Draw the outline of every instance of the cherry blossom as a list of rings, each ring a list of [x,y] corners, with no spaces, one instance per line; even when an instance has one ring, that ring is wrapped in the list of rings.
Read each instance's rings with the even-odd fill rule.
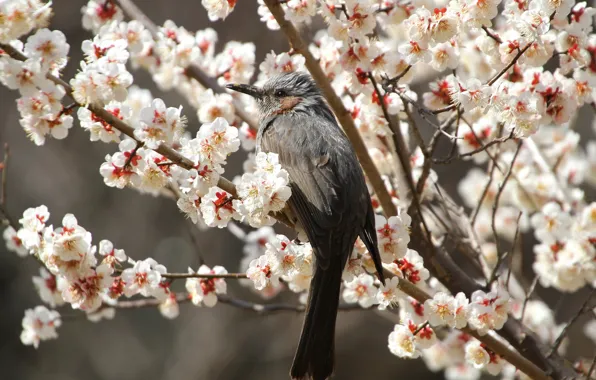
[[[358,303],[361,307],[366,308],[370,307],[377,302],[376,299],[377,289],[374,285],[374,279],[371,275],[363,273],[356,277],[351,281],[345,284],[345,288],[342,295],[344,300],[349,303]]]
[[[161,295],[160,286],[161,278],[161,274],[166,273],[166,268],[162,265],[156,263],[153,259],[149,258],[142,261],[136,261],[132,268],[128,268],[122,271],[121,277],[124,284],[124,295],[130,297],[138,293],[146,297]]]
[[[9,226],[4,229],[3,236],[6,246],[9,251],[15,252],[18,256],[23,257],[27,256],[29,252],[28,251],[23,244],[22,240],[19,238],[17,233],[12,226]]]
[[[420,356],[420,352],[416,346],[416,338],[408,327],[400,324],[397,324],[389,335],[388,340],[388,344],[390,352],[395,355],[402,358],[416,358]]]
[[[220,278],[187,278],[186,280],[185,287],[191,298],[192,303],[198,306],[204,305],[208,307],[214,307],[217,303],[217,294],[226,294],[227,288],[225,280]],[[205,265],[203,265],[195,272],[198,274],[224,274],[228,273],[226,269],[221,266],[214,266],[212,269]],[[194,273],[190,267],[187,273]]]
[[[60,314],[54,310],[49,310],[44,306],[38,306],[33,309],[26,310],[22,323],[23,330],[20,337],[23,344],[28,345],[32,345],[36,348],[38,348],[40,341],[43,341],[57,338],[56,328],[61,326]]]
[[[215,21],[219,19],[224,19],[233,11],[236,4],[237,0],[201,0],[202,6],[207,10],[210,21]]]

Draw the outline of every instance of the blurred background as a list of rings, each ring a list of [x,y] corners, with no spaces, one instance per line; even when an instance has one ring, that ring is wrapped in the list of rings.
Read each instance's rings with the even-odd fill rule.
[[[25,310],[41,303],[30,278],[39,273],[35,260],[19,258],[0,244],[0,251],[0,366],[4,379],[132,379],[287,379],[302,323],[302,314],[289,312],[267,315],[260,315],[221,304],[212,309],[195,307],[190,304],[180,305],[180,316],[173,320],[164,319],[157,309],[119,310],[113,320],[93,323],[65,306],[60,309],[62,313],[79,317],[65,318],[57,340],[42,342],[38,350],[20,343],[21,321]],[[51,212],[50,223],[58,226],[65,213],[74,213],[80,224],[93,234],[94,243],[107,238],[134,259],[153,257],[171,272],[184,272],[188,266],[198,269],[199,255],[191,240],[188,225],[172,200],[143,195],[129,189],[121,190],[105,186],[98,170],[106,154],[114,151],[117,146],[90,142],[87,134],[76,123],[65,140],[48,139],[44,146],[38,147],[28,140],[18,122],[19,117],[15,103],[18,93],[0,86],[0,144],[9,143],[11,153],[8,174],[8,212],[17,220],[26,208],[45,204]],[[443,375],[430,373],[421,360],[407,361],[396,358],[387,350],[387,336],[393,328],[392,322],[369,311],[340,312],[336,336],[336,379],[440,379]],[[234,12],[223,22],[210,23],[200,1],[142,0],[135,3],[158,25],[169,19],[191,31],[212,27],[219,33],[219,50],[228,40],[249,41],[256,43],[256,68],[270,50],[287,51],[287,44],[282,34],[269,31],[259,20],[256,1],[239,1]],[[81,41],[93,37],[81,27],[81,9],[86,0],[54,0],[54,15],[50,28],[63,30],[70,45],[70,60],[63,78],[71,78],[79,67]],[[243,245],[226,230],[210,229],[205,232],[192,231],[198,236],[201,254],[209,266],[222,264],[230,271],[237,271]],[[171,106],[182,104],[193,135],[199,126],[195,112],[176,92],[159,92],[145,71],[133,71],[136,84],[151,91]],[[570,348],[571,358],[581,353],[589,357],[587,340],[582,338],[581,322],[571,332],[579,338],[577,345]],[[260,301],[254,294],[231,280],[228,284],[228,294],[241,299]],[[449,168],[452,182],[445,184],[456,199],[455,185],[469,167],[465,164]],[[228,179],[240,173],[244,156],[232,155],[226,168]],[[567,318],[574,310],[565,311],[567,304],[578,304],[573,296],[561,301],[559,318]],[[285,294],[270,302],[298,302],[294,294]],[[554,293],[543,293],[556,304],[560,297]],[[314,25],[306,33],[314,33],[318,28]]]

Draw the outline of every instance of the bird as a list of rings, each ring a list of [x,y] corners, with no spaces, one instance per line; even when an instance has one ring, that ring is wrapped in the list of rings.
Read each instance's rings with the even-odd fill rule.
[[[377,244],[374,211],[364,175],[353,146],[339,125],[327,102],[311,76],[305,72],[290,72],[273,76],[261,87],[244,84],[228,84],[226,88],[252,96],[259,114],[259,124],[256,147],[257,152],[276,153],[282,168],[288,172],[291,192],[288,205],[308,238],[314,253],[313,271],[302,330],[290,373],[292,379],[326,380],[333,374],[335,329],[343,271],[359,236],[372,256],[379,280],[384,283],[382,264]]]

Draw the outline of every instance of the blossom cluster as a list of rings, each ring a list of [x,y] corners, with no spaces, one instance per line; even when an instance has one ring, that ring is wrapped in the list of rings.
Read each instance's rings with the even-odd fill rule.
[[[66,137],[74,121],[69,110],[62,105],[61,100],[65,94],[65,90],[61,85],[57,85],[46,77],[47,73],[58,76],[61,69],[66,65],[69,46],[63,33],[59,31],[52,31],[44,28],[29,36],[25,45],[19,40],[11,40],[11,46],[28,58],[23,61],[12,58],[0,49],[0,82],[11,89],[19,91],[21,96],[17,101],[17,107],[21,117],[19,121],[29,138],[37,145],[43,145],[48,134],[57,139],[62,139]]]
[[[48,224],[50,215],[47,206],[42,206],[27,209],[19,221],[21,227],[17,232],[9,226],[3,234],[9,248],[22,255],[34,255],[43,265],[38,276],[33,276],[33,283],[42,301],[53,308],[69,303],[72,308],[83,310],[91,321],[113,317],[114,311],[113,307],[121,296],[131,297],[137,295],[154,298],[160,302],[160,310],[165,317],[172,318],[178,316],[178,307],[174,293],[170,291],[169,283],[161,276],[166,273],[166,268],[150,258],[138,261],[128,258],[123,249],[116,249],[110,240],[101,240],[98,245],[92,245],[92,234],[79,225],[73,214],[64,215],[61,227],[56,228]],[[56,337],[55,328],[61,324],[58,312],[39,306],[32,310],[28,310],[23,321],[23,333],[21,337],[24,344],[31,344],[37,347],[39,341]],[[217,289],[221,292],[222,284]],[[221,267],[213,269],[221,271]]]

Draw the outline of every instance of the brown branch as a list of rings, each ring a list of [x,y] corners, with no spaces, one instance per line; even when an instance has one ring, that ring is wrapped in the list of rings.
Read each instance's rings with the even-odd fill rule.
[[[490,30],[485,26],[483,24],[482,28],[488,36],[498,43],[499,44],[503,43],[502,42],[501,38],[495,33]]]
[[[359,160],[378,198],[386,216],[390,216],[397,215],[397,210],[378,170],[371,158],[360,134],[350,114],[346,109],[342,101],[333,89],[328,79],[322,70],[319,64],[310,52],[307,45],[301,37],[293,24],[285,18],[285,13],[281,6],[277,0],[264,0],[264,2],[271,12],[290,43],[291,47],[305,58],[305,64],[309,71],[321,90],[335,114],[344,131],[354,147]]]
[[[132,0],[116,0],[126,15],[130,18],[141,22],[151,33],[155,37],[158,33],[159,29],[157,26]],[[206,74],[201,68],[194,64],[190,64],[185,70],[185,74],[189,77],[196,80],[202,87],[211,89],[216,93],[228,93],[222,86],[220,86],[216,79]],[[243,121],[247,123],[252,130],[258,130],[258,124],[246,111],[242,103],[235,98],[233,101],[236,115]]]
[[[539,278],[539,276],[535,276],[535,277],[530,286],[530,287],[526,293],[522,307],[521,314],[519,319],[523,324],[523,320],[525,313],[527,305],[537,285]]]

